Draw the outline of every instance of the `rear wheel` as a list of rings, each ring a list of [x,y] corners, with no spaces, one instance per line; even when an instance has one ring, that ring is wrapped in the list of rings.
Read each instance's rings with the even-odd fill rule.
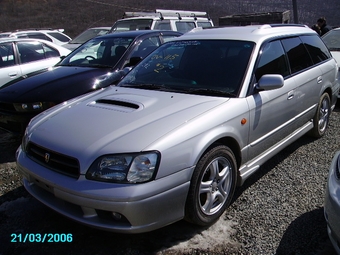
[[[209,225],[216,221],[223,213],[230,203],[234,193],[236,185],[237,173],[237,166],[235,157],[232,151],[227,146],[219,145],[209,150],[199,161],[195,169],[192,177],[187,201],[185,209],[185,219],[192,223],[204,226]]]
[[[323,136],[327,129],[331,112],[331,107],[330,98],[328,94],[329,93],[324,93],[321,97],[318,105],[317,110],[313,119],[314,128],[311,130],[309,134],[314,137],[319,138]]]

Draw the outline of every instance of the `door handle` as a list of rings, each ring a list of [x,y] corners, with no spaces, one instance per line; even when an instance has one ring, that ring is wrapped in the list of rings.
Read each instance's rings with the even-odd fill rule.
[[[294,98],[294,91],[290,91],[289,93],[288,91],[288,95],[287,100],[290,100]]]
[[[15,73],[11,73],[7,74],[10,75],[8,76],[12,78],[17,76],[18,73],[16,72]]]

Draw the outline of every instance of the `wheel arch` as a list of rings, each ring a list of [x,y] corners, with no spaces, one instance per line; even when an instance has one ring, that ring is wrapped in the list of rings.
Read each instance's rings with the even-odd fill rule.
[[[241,151],[239,144],[235,138],[228,136],[224,136],[226,137],[222,137],[212,142],[201,154],[197,161],[199,161],[210,149],[219,145],[224,145],[230,148],[230,149],[233,153],[236,159],[237,167],[237,179],[241,178],[240,177],[239,168],[241,164],[242,160]]]

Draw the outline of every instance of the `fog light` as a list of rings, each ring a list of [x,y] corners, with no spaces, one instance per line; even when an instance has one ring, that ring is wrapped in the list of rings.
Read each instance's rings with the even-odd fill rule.
[[[121,220],[122,219],[122,215],[116,212],[112,212],[112,215],[115,220]]]

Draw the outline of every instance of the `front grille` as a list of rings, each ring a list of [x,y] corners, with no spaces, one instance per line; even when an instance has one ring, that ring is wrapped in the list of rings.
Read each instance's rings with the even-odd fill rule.
[[[69,156],[58,153],[42,147],[30,142],[27,147],[27,156],[34,161],[43,166],[47,168],[60,173],[74,178],[78,178],[80,173],[79,168],[79,163],[77,159]]]

